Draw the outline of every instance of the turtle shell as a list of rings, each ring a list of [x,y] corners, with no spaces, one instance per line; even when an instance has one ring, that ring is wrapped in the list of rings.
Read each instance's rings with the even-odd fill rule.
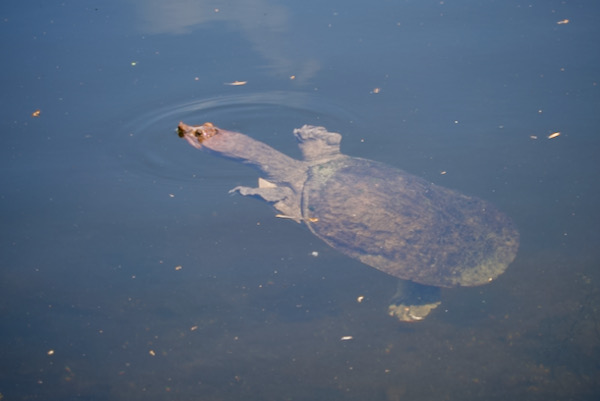
[[[334,248],[373,267],[398,278],[438,287],[474,286],[488,283],[502,273],[515,258],[519,242],[519,234],[511,220],[486,201],[435,185],[403,171],[374,161],[344,156],[311,167],[303,190],[302,211],[304,220],[312,232]]]

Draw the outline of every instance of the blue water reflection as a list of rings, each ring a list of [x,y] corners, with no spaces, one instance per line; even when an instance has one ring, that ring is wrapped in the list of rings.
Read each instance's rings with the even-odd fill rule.
[[[401,1],[392,2],[174,1],[16,2],[2,6],[0,40],[3,49],[0,165],[2,169],[0,251],[0,394],[10,400],[161,400],[314,399],[335,400],[461,399],[597,399],[599,393],[600,303],[598,180],[600,151],[597,36],[600,7],[593,2]],[[522,232],[518,258],[498,280],[484,287],[442,290],[443,304],[421,323],[404,325],[386,315],[387,301],[397,285],[388,276],[334,252],[300,225],[277,218],[267,205],[226,193],[235,185],[255,185],[255,171],[202,153],[186,145],[173,131],[181,118],[192,124],[207,121],[245,133],[295,157],[300,156],[291,131],[304,123],[321,124],[343,133],[342,152],[384,162],[437,183],[490,201],[513,218]]]

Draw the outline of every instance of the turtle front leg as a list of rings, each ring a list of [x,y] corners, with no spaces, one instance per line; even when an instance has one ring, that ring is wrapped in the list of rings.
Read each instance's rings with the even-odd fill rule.
[[[288,197],[292,191],[288,188],[275,187],[273,188],[256,188],[241,186],[237,186],[229,191],[229,193],[233,193],[237,192],[243,196],[254,196],[259,197],[266,201],[270,203],[274,203],[282,201]]]
[[[300,223],[302,220],[301,212],[299,207],[300,203],[297,195],[290,188],[277,186],[261,178],[259,181],[259,187],[255,188],[242,186],[238,186],[229,191],[229,193],[234,193],[236,192],[243,196],[249,196],[258,197],[273,205],[274,208],[281,213],[276,217],[288,218]]]

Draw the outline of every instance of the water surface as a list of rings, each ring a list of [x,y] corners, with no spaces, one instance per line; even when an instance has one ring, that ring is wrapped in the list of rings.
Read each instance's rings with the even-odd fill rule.
[[[597,50],[599,5],[590,1],[410,1],[340,2],[132,0],[124,1],[8,4],[2,8],[0,30],[5,59],[2,65],[2,161],[0,283],[0,393],[9,400],[394,400],[407,399],[498,400],[597,399],[600,393],[600,310],[598,153],[600,55]],[[268,205],[226,193],[236,185],[255,185],[257,174],[249,168],[199,152],[177,138],[174,129],[181,119],[192,125],[210,121],[227,129],[241,131],[294,157],[300,156],[291,132],[302,124],[318,124],[343,134],[342,152],[381,161],[432,181],[490,201],[513,218],[522,233],[518,258],[498,280],[484,287],[442,290],[443,304],[421,323],[403,325],[385,314],[396,284],[390,277],[333,251],[295,222],[275,218]]]

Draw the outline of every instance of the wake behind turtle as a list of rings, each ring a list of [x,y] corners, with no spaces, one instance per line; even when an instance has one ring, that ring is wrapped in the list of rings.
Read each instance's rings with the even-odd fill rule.
[[[220,129],[209,123],[199,126],[190,126],[180,122],[177,133],[196,148],[204,148],[219,155],[253,165],[264,174],[257,188],[237,187],[232,190],[246,196],[259,197],[272,204],[280,216],[304,223],[313,233],[335,249],[370,266],[403,280],[388,312],[404,321],[421,320],[440,303],[435,288],[484,285],[503,273],[516,256],[519,242],[518,231],[510,219],[486,201],[432,184],[423,179],[379,162],[345,155],[340,152],[341,135],[319,127],[306,125],[294,131],[304,160],[293,159],[243,134]]]

